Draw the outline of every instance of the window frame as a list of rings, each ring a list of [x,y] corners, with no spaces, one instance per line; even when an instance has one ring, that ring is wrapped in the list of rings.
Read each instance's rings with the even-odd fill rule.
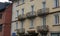
[[[18,21],[16,21],[16,29],[18,29]]]
[[[0,24],[0,32],[1,32],[3,28],[3,24]]]
[[[46,17],[44,15],[43,20],[43,25],[46,25]]]
[[[22,4],[24,4],[25,0],[22,0]]]
[[[60,33],[51,33],[51,35],[52,36],[52,34],[56,34],[54,35],[58,34],[56,35],[59,36],[60,34]]]
[[[59,14],[55,14],[55,25],[58,25],[59,23]]]
[[[30,24],[30,28],[33,28],[34,26],[34,21],[35,20],[31,19]]]
[[[16,7],[20,5],[20,1],[19,0],[15,3],[17,3],[17,6]]]
[[[57,8],[59,7],[59,0],[54,0],[54,7]]]
[[[0,15],[0,19],[2,19],[2,12]]]
[[[22,15],[24,15],[24,8],[22,8]]]
[[[24,24],[24,22],[22,20],[20,26],[21,24],[21,28],[23,28]]]

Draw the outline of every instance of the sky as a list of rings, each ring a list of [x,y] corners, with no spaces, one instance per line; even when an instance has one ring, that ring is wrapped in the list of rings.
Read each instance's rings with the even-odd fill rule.
[[[10,2],[7,0],[0,0],[0,2]]]

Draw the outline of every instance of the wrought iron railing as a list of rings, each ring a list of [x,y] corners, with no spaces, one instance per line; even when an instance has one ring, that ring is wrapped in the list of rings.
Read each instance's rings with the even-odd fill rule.
[[[32,11],[34,12],[29,12],[26,14],[27,18],[31,19],[36,17],[36,12]]]
[[[38,16],[43,16],[49,14],[49,8],[41,8],[43,9],[39,9],[37,12]]]

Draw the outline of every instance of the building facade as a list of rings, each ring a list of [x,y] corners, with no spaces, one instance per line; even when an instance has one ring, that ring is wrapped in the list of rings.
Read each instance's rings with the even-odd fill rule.
[[[47,33],[47,36],[60,36],[60,0],[14,0],[16,1],[13,0],[13,6],[12,13],[12,17],[11,30],[11,35],[12,35],[17,32],[16,31],[18,28],[20,31],[20,32],[25,30],[25,33],[31,32],[35,31],[36,33],[40,33],[41,34],[42,33],[43,34]],[[27,32],[27,31],[28,31],[29,32]],[[46,33],[44,33],[44,32],[45,32]],[[38,35],[39,35],[40,34],[38,34]]]
[[[5,3],[0,2],[0,36],[11,36],[11,15],[12,17],[11,13],[12,15],[12,4],[7,2]]]

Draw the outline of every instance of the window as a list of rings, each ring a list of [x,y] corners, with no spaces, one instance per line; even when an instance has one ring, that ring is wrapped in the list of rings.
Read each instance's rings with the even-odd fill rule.
[[[46,2],[47,1],[43,0],[43,4],[42,2],[43,6],[43,7],[42,11],[45,12],[46,6]]]
[[[32,13],[34,10],[34,5],[32,5],[31,7],[32,9]]]
[[[60,33],[51,33],[51,36],[60,36]]]
[[[34,10],[34,5],[31,6],[32,11],[32,15]]]
[[[35,0],[30,0],[30,2],[33,1]]]
[[[21,28],[23,28],[24,23],[25,22],[21,21]]]
[[[55,16],[55,24],[59,24],[59,15],[57,13]]]
[[[32,19],[30,24],[30,28],[34,27],[33,24],[33,19]]]
[[[2,31],[2,24],[0,24],[0,31]]]
[[[43,2],[43,8],[45,8],[46,2]]]
[[[54,0],[54,7],[59,7],[59,0]]]
[[[16,21],[16,29],[18,29],[18,21]]]
[[[46,0],[43,0],[44,3]]]
[[[24,3],[24,0],[22,0],[22,3]]]
[[[22,10],[22,15],[24,15],[24,7]]]
[[[17,2],[17,6],[19,6],[19,0]]]
[[[17,17],[19,13],[19,10],[17,10]]]
[[[46,23],[46,17],[43,17],[43,25],[47,24]]]
[[[0,19],[2,19],[2,14],[0,14]]]

